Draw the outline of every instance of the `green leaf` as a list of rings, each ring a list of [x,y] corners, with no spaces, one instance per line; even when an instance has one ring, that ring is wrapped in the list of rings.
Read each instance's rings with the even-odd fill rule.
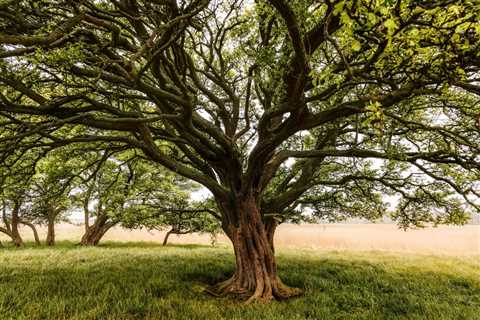
[[[353,51],[360,51],[361,49],[361,44],[358,40],[354,39],[351,44],[351,47]]]
[[[343,11],[345,4],[345,3],[346,2],[342,1],[338,3],[337,3],[334,8],[333,14],[336,15],[337,15],[341,12]]]
[[[384,26],[387,28],[388,34],[393,34],[397,28],[397,24],[393,18],[389,18],[391,19],[387,19],[384,23]]]

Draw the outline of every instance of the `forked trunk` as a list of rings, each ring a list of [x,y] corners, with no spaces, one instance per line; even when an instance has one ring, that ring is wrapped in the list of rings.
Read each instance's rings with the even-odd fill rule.
[[[89,228],[89,229],[82,237],[80,244],[84,246],[94,246],[98,245],[99,241],[100,241],[104,234],[100,229],[94,228],[93,226]]]
[[[300,294],[301,290],[284,285],[278,276],[273,244],[273,235],[275,230],[276,224],[274,220],[269,220],[267,224],[263,222],[257,203],[253,197],[249,197],[245,200],[240,202],[238,209],[238,226],[232,224],[227,226],[225,231],[233,243],[236,261],[236,269],[234,275],[230,279],[215,286],[208,290],[208,292],[217,295],[231,294],[246,298],[247,303],[258,301],[282,300]]]
[[[54,246],[55,244],[55,223],[53,219],[48,220],[47,231],[46,245],[49,246]]]
[[[80,245],[87,246],[94,246],[98,245],[100,241],[108,230],[116,224],[108,220],[108,215],[101,215],[95,220],[94,224],[87,228],[81,240]]]

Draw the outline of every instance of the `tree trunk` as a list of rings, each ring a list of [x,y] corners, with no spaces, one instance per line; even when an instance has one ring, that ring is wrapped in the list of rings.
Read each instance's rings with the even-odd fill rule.
[[[21,221],[21,223],[31,228],[34,236],[36,246],[37,245],[41,245],[40,239],[36,228],[32,223],[25,221]]]
[[[89,224],[89,213],[86,209],[84,212],[84,219],[85,229],[85,233],[87,233],[90,227]]]
[[[80,244],[84,246],[97,246],[102,237],[104,233],[101,232],[101,228],[96,228],[92,225],[89,229],[82,237]]]
[[[165,246],[167,245],[169,236],[173,233],[174,233],[174,229],[173,228],[169,230],[166,234],[164,238],[163,243],[162,245]]]
[[[246,299],[246,303],[257,301],[281,300],[301,294],[301,290],[284,285],[278,276],[273,244],[273,235],[275,230],[276,224],[275,220],[270,220],[266,223],[264,223],[255,198],[251,196],[240,202],[237,208],[238,225],[228,224],[225,227],[225,231],[233,244],[236,261],[236,269],[234,274],[230,279],[215,286],[209,289],[208,292],[217,295],[233,294]]]
[[[19,232],[18,227],[20,221],[18,213],[19,213],[20,205],[18,202],[14,202],[14,206],[12,211],[11,228],[11,236],[13,244],[18,247],[23,246],[23,240]]]
[[[49,219],[47,227],[47,232],[46,245],[49,246],[54,246],[55,244],[55,224],[54,219]]]
[[[104,215],[100,215],[95,221],[93,225],[89,227],[84,234],[81,239],[80,245],[87,246],[96,246],[103,237],[108,230],[116,224],[116,223],[108,220],[108,216]]]

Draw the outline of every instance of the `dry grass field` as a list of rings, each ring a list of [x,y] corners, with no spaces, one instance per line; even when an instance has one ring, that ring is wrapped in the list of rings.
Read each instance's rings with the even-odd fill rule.
[[[435,228],[429,228],[403,231],[394,225],[388,224],[312,224],[296,225],[286,224],[280,226],[276,235],[276,246],[284,248],[297,248],[319,250],[382,251],[427,254],[454,255],[480,255],[480,225],[454,226],[442,226]],[[118,227],[108,231],[103,241],[128,242],[132,241],[161,242],[165,233],[160,231],[134,230],[128,230]],[[73,241],[80,239],[84,227],[68,224],[62,224],[57,227],[57,239]],[[175,244],[210,244],[210,239],[209,235],[191,234],[193,235],[171,236],[169,242]],[[30,230],[23,229],[22,233],[26,240],[31,240]],[[218,236],[218,242],[227,244],[229,240],[222,236]],[[40,233],[43,239],[46,231],[40,228]]]

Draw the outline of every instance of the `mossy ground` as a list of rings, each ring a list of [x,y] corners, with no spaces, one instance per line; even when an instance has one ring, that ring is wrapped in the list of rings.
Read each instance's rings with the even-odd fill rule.
[[[462,258],[370,252],[279,250],[278,259],[280,275],[286,284],[302,288],[305,295],[288,301],[246,306],[230,298],[214,298],[202,292],[205,287],[227,278],[233,271],[233,256],[230,248],[222,247],[216,248],[192,245],[162,247],[156,244],[144,243],[108,243],[95,248],[83,248],[67,242],[54,248],[34,247],[0,249],[0,319],[13,319],[203,319],[442,319],[480,319],[480,262],[478,257]]]

